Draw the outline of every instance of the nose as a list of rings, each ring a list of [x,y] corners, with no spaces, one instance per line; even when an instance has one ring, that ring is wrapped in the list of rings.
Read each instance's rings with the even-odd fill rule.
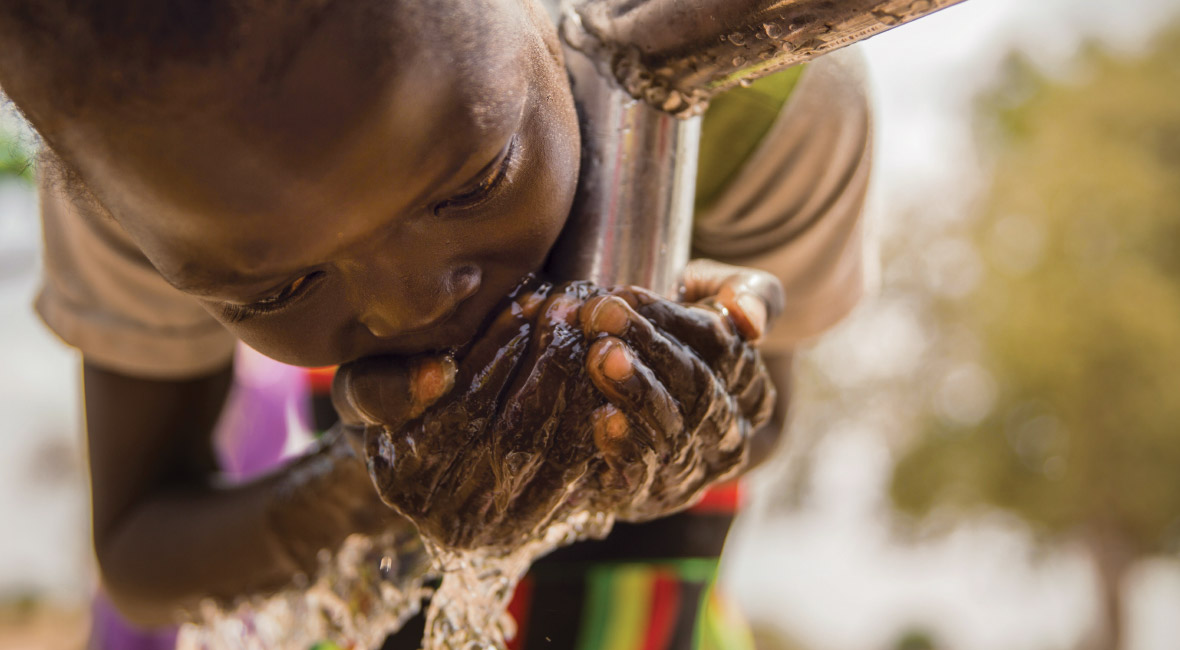
[[[449,317],[463,301],[478,291],[482,275],[478,267],[468,265],[446,272],[432,280],[418,276],[384,277],[372,283],[371,287],[361,294],[366,296],[359,322],[374,336],[380,338],[390,338],[420,331],[439,325]]]

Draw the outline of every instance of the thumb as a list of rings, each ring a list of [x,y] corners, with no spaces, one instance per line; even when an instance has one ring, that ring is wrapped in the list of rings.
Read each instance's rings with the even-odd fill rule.
[[[781,283],[774,275],[758,269],[735,266],[705,259],[696,259],[687,265],[683,274],[683,284],[682,299],[688,303],[711,299],[723,306],[741,335],[748,341],[758,341],[771,327],[775,318],[782,313],[785,299]]]
[[[450,356],[421,356],[412,358],[398,357],[369,357],[341,366],[336,374],[332,387],[332,402],[343,423],[348,426],[376,425],[391,428],[398,428],[421,415],[426,409],[451,390],[454,384],[456,365]]]

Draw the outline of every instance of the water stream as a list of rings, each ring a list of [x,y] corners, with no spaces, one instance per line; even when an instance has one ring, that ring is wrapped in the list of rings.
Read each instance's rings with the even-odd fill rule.
[[[432,561],[417,536],[392,534],[371,538],[358,535],[348,538],[335,555],[325,552],[320,559],[320,569],[314,581],[305,580],[275,595],[245,599],[227,608],[210,600],[203,602],[194,621],[181,627],[177,650],[306,650],[327,643],[346,649],[367,649],[380,647],[386,636],[398,629],[421,609],[421,602],[431,594]]]
[[[589,537],[601,538],[606,536],[613,524],[613,517],[600,513],[595,514],[582,510],[549,525],[541,535],[506,554],[497,555],[486,549],[462,550],[434,548],[435,567],[442,572],[442,582],[434,593],[427,611],[426,632],[423,642],[423,650],[500,650],[517,632],[515,621],[506,612],[516,586],[535,560],[555,549]]]
[[[447,549],[410,538],[352,536],[336,554],[324,554],[317,579],[272,596],[248,599],[227,608],[209,600],[202,604],[196,620],[181,627],[177,650],[303,650],[328,645],[350,650],[374,649],[420,610],[424,600],[429,598],[423,650],[500,650],[518,633],[507,608],[517,585],[536,559],[555,549],[589,537],[603,538],[614,524],[611,516],[582,510],[551,524],[539,535],[507,553],[496,553],[486,549]],[[436,588],[428,586],[442,576]]]

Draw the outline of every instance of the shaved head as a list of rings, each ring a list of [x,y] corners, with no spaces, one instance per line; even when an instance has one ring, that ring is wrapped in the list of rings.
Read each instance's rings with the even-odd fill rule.
[[[370,355],[440,349],[467,341],[488,313],[524,275],[539,270],[569,212],[579,164],[579,132],[554,25],[534,0],[10,0],[0,6],[0,83],[76,179],[71,193],[92,202],[119,224],[166,281],[194,297],[242,340],[276,359],[308,365],[331,365]]]

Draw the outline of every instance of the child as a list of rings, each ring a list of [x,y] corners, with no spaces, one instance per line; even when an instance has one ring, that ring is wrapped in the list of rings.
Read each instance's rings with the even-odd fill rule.
[[[0,10],[0,84],[39,132],[56,162],[42,167],[47,272],[37,308],[50,327],[83,354],[95,545],[104,584],[124,613],[143,623],[164,622],[205,595],[225,598],[280,586],[312,566],[317,549],[336,546],[346,535],[396,525],[346,445],[328,444],[277,473],[233,489],[218,485],[208,436],[225,396],[234,336],[279,361],[320,367],[377,355],[409,355],[464,344],[521,277],[540,268],[567,215],[578,168],[578,131],[554,29],[538,5],[513,0],[371,1],[344,3],[310,0],[189,3],[14,0]],[[749,148],[719,174],[753,179],[717,193],[702,214],[699,250],[733,261],[754,260],[788,275],[787,328],[766,335],[781,351],[828,325],[849,307],[858,287],[857,216],[863,198],[866,130],[861,104],[852,105],[847,118],[827,118],[831,129],[788,129],[769,119],[766,140],[799,145]],[[805,151],[817,173],[795,176],[809,188],[785,213],[764,207],[757,197],[782,184],[788,150]],[[694,299],[750,283],[756,272],[703,266],[687,285]],[[728,305],[754,341],[767,325],[769,308],[730,293]]]

